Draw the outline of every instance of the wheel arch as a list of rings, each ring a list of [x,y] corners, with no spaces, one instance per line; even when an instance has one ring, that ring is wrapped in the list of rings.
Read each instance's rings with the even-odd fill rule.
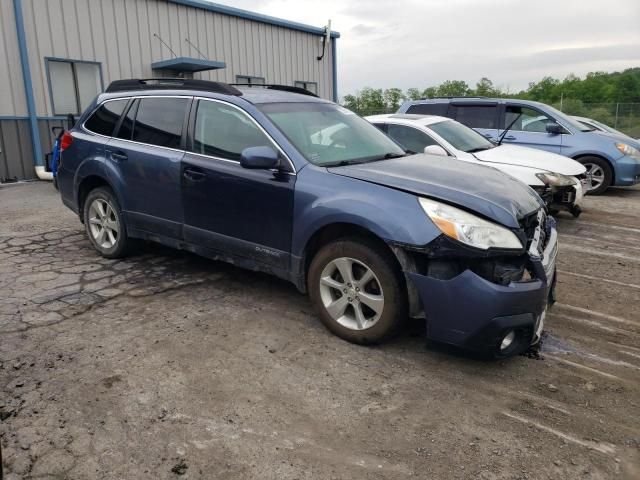
[[[78,183],[77,192],[77,198],[78,210],[81,221],[84,223],[84,217],[83,213],[85,201],[90,192],[96,188],[103,187],[107,187],[117,196],[111,184],[102,175],[92,174],[85,177]]]
[[[615,185],[616,177],[615,169],[612,161],[608,158],[600,154],[596,153],[591,153],[587,152],[585,153],[581,153],[571,158],[581,163],[580,160],[586,157],[593,157],[598,158],[606,162],[609,166],[611,171],[612,177],[612,185]]]

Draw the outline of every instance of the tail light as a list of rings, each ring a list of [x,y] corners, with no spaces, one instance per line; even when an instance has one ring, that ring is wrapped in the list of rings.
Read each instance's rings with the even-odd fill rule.
[[[66,131],[65,131],[62,136],[60,140],[60,150],[61,152],[65,150],[69,147],[70,147],[73,141],[73,138],[70,132]]]

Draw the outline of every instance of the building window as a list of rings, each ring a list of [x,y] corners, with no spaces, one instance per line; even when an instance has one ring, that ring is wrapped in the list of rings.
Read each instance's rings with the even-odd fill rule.
[[[81,114],[90,104],[97,95],[103,90],[101,64],[96,62],[55,59],[46,59],[46,65],[51,101],[54,115],[65,115],[71,113],[75,115]]]
[[[317,95],[317,82],[299,81],[295,81],[294,86],[300,88],[304,89],[312,93]]]
[[[250,76],[242,75],[236,75],[236,82],[237,84],[248,85],[264,85],[265,83],[265,78],[263,77]]]

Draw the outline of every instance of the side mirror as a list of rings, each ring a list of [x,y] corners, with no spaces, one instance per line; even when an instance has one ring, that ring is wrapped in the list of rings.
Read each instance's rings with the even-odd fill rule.
[[[564,132],[564,128],[562,126],[555,122],[548,122],[546,125],[546,129],[547,133],[554,134],[561,134]]]
[[[430,145],[424,148],[424,153],[427,154],[442,156],[448,156],[448,154],[444,148],[439,145]]]
[[[261,146],[257,147],[251,147],[244,149],[241,153],[240,164],[243,168],[252,169],[271,169],[278,168],[280,164],[280,159],[278,153],[273,148],[266,146]]]

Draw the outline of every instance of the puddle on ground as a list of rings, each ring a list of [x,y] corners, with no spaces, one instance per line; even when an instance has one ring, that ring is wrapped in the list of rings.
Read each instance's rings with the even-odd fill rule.
[[[577,350],[565,342],[557,338],[545,331],[543,331],[540,341],[535,345],[531,346],[528,350],[521,354],[521,355],[531,359],[542,360],[544,359],[543,353],[560,353],[564,354],[569,353],[577,353]]]

